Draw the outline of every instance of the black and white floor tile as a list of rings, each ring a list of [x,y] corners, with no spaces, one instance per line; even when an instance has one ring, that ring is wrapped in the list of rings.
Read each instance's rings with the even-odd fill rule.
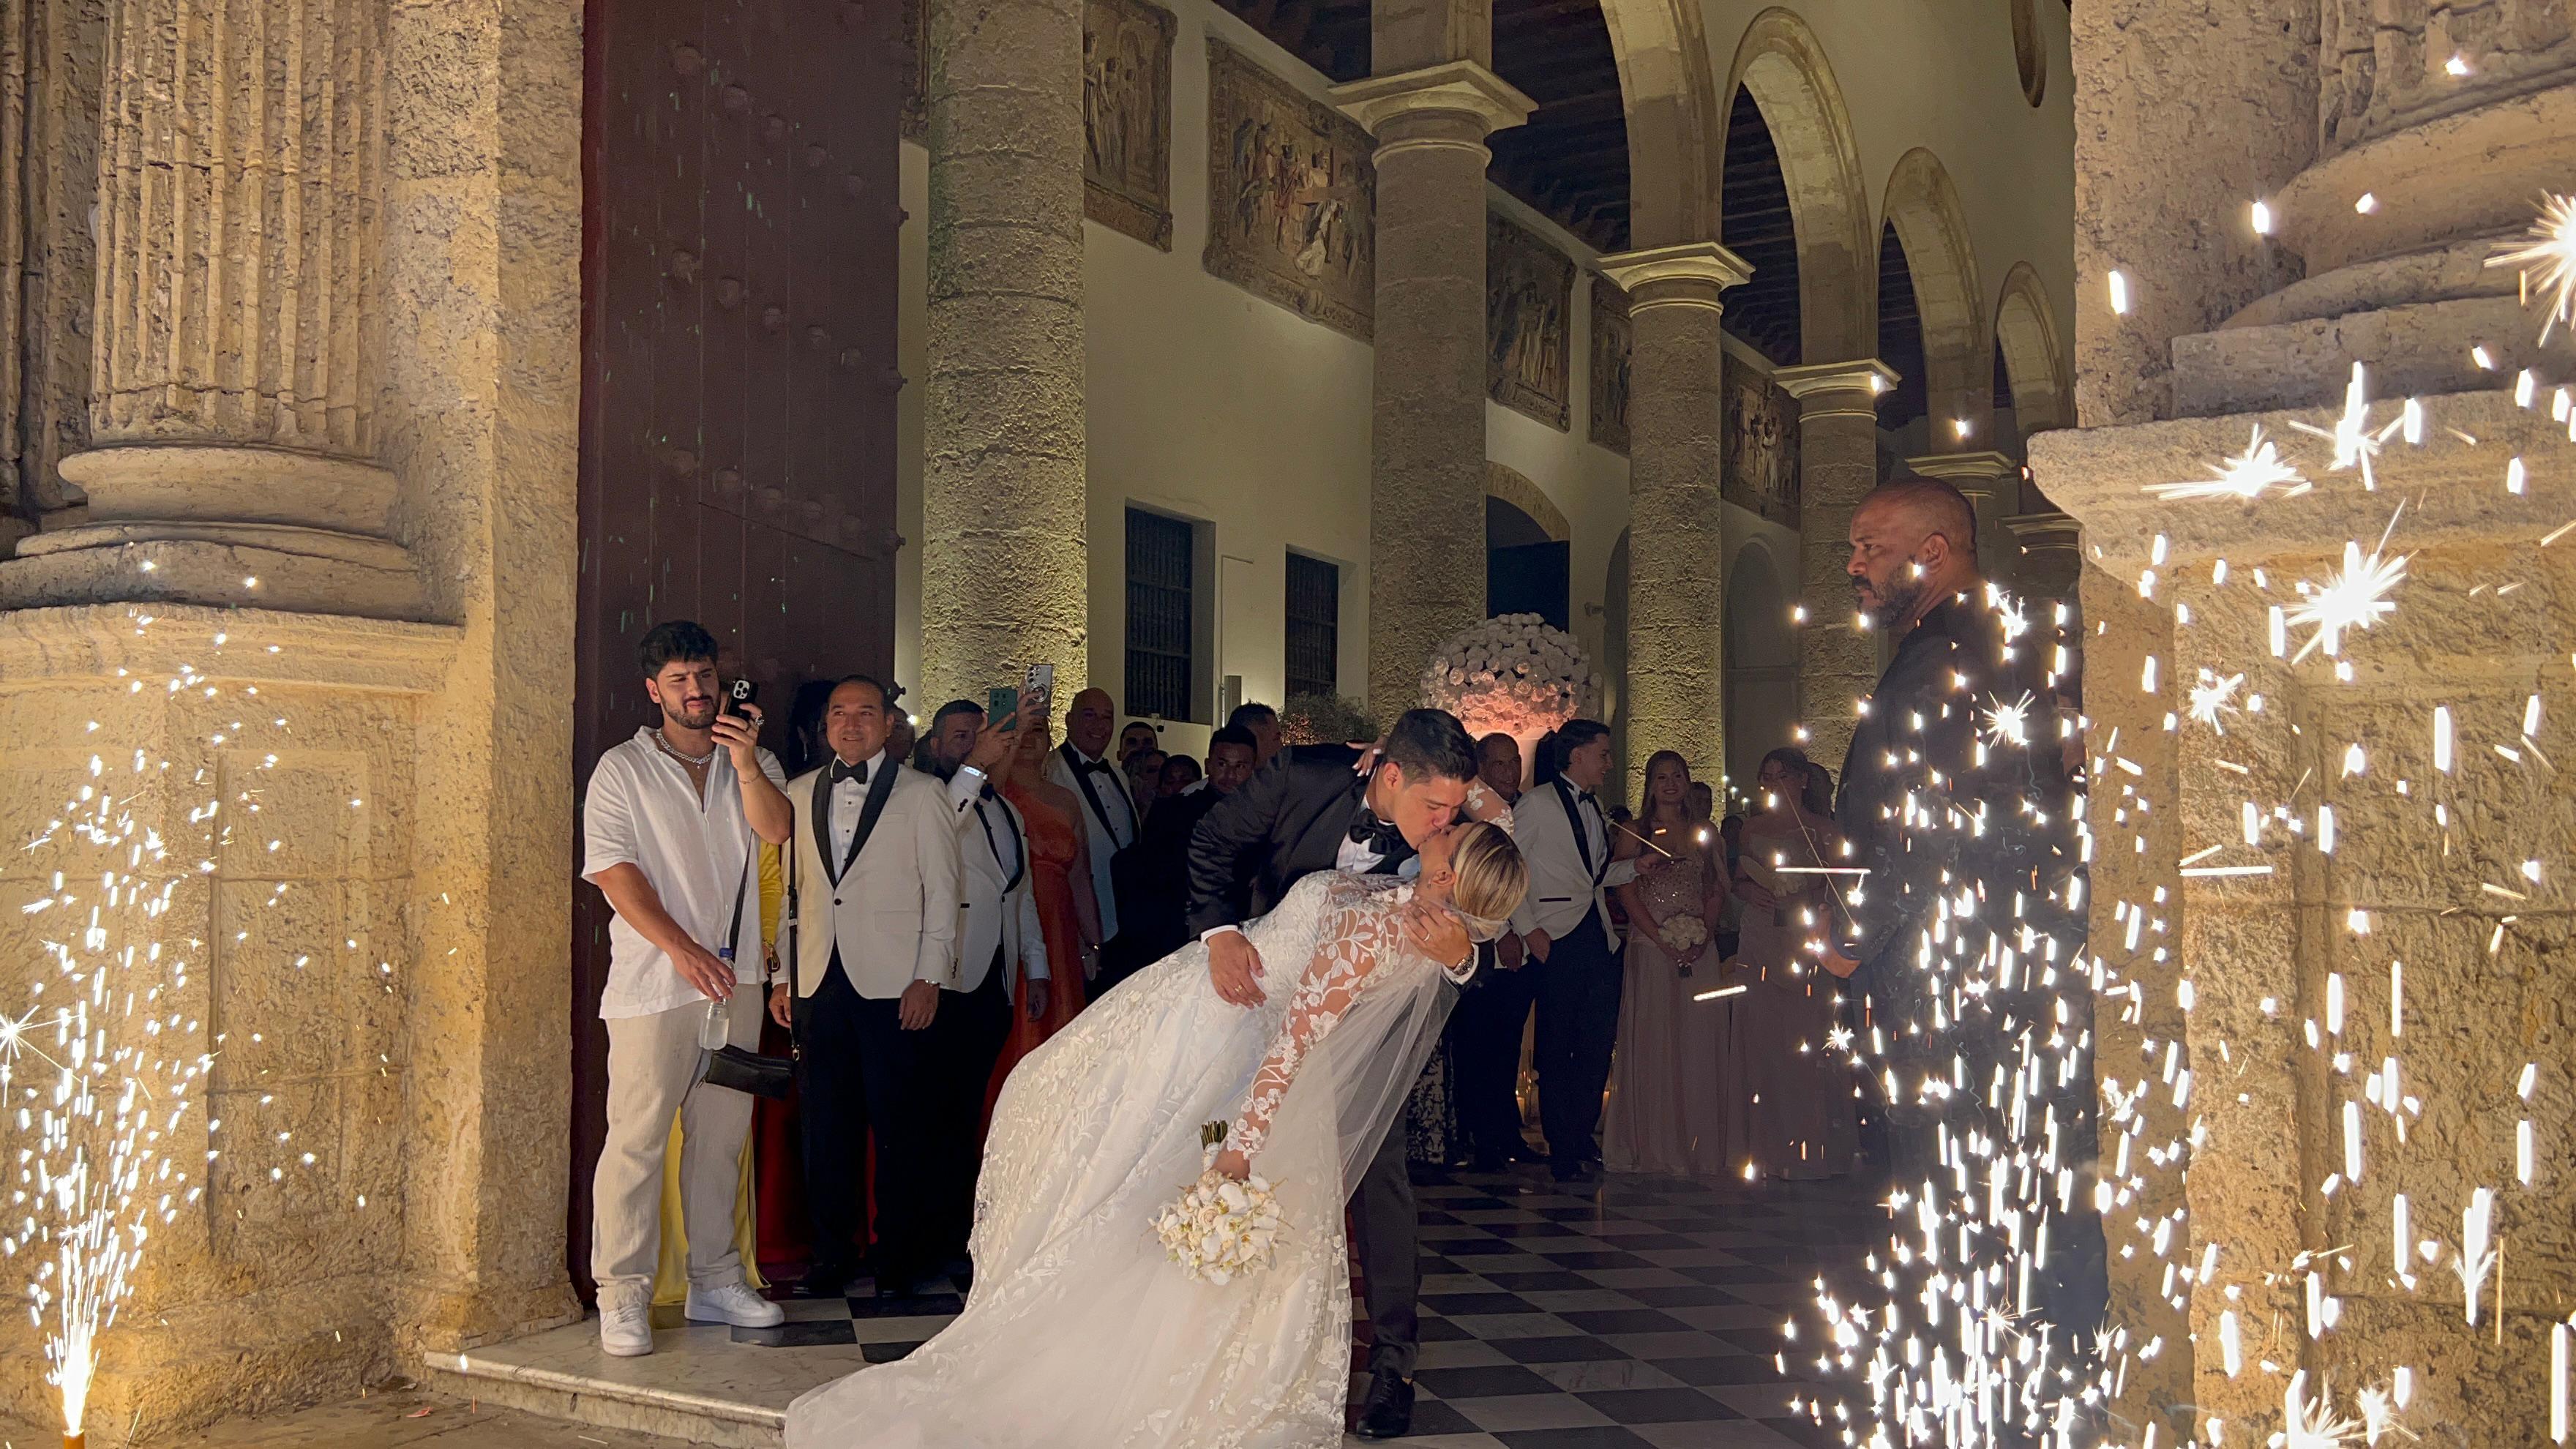
[[[1814,1449],[1842,1443],[1840,1423],[1811,1406],[1847,1395],[1850,1387],[1801,1381],[1794,1355],[1782,1373],[1783,1323],[1812,1303],[1818,1274],[1844,1275],[1885,1233],[1885,1212],[1855,1183],[1727,1185],[1613,1174],[1592,1185],[1561,1187],[1536,1167],[1495,1174],[1429,1174],[1416,1181],[1422,1213],[1423,1320],[1413,1444],[1418,1449]],[[961,1306],[953,1291],[883,1303],[862,1283],[849,1299],[791,1300],[783,1329],[732,1331],[736,1342],[857,1345],[870,1363],[899,1358],[937,1331]]]

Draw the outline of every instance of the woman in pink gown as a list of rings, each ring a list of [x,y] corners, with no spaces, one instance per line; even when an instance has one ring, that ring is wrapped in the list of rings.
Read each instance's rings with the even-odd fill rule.
[[[1603,1134],[1604,1164],[1613,1170],[1705,1177],[1722,1174],[1730,1168],[1727,1114],[1721,1093],[1720,1058],[1728,1027],[1729,1001],[1692,999],[1720,985],[1712,940],[1723,888],[1714,833],[1689,808],[1690,773],[1682,755],[1658,750],[1647,764],[1645,801],[1635,822],[1613,827],[1614,858],[1637,860],[1636,881],[1617,888],[1628,919],[1624,990]]]

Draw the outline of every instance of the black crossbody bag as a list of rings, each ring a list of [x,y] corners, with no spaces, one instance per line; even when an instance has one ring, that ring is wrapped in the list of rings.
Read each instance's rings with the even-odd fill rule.
[[[771,1057],[731,1044],[707,1053],[701,1079],[708,1084],[780,1101],[791,1093],[797,1056],[792,1010],[790,1014],[790,1054],[786,1057]],[[730,965],[738,947],[742,910],[750,878],[758,869],[758,842],[754,843],[743,881],[738,886],[729,941],[721,955]],[[796,908],[794,867],[795,845],[792,838],[786,852],[786,920],[792,929]],[[762,1009],[766,1011],[767,972],[763,972]]]

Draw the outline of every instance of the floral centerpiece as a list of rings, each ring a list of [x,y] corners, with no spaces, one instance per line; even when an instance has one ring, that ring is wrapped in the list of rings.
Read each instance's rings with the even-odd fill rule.
[[[1572,635],[1547,624],[1539,614],[1525,613],[1493,617],[1448,639],[1434,652],[1422,675],[1422,704],[1456,714],[1472,736],[1502,731],[1526,742],[1575,718],[1598,714],[1604,682]]]
[[[1225,1123],[1209,1123],[1201,1130],[1205,1161],[1210,1164],[1152,1224],[1169,1258],[1194,1280],[1217,1285],[1273,1265],[1282,1228],[1282,1211],[1268,1182],[1257,1174],[1239,1182],[1214,1169],[1213,1162],[1227,1132]]]

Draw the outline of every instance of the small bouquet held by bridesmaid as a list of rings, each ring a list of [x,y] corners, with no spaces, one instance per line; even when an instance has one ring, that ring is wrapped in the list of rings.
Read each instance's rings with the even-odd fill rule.
[[[1229,1129],[1224,1123],[1208,1123],[1201,1129],[1206,1171],[1154,1219],[1154,1229],[1168,1256],[1191,1279],[1218,1285],[1273,1265],[1282,1228],[1282,1212],[1268,1182],[1256,1175],[1239,1182],[1215,1170],[1212,1164]]]
[[[1665,917],[1659,925],[1658,938],[1666,948],[1676,953],[1684,952],[1705,944],[1709,938],[1705,923],[1700,917],[1686,914],[1674,914]]]

